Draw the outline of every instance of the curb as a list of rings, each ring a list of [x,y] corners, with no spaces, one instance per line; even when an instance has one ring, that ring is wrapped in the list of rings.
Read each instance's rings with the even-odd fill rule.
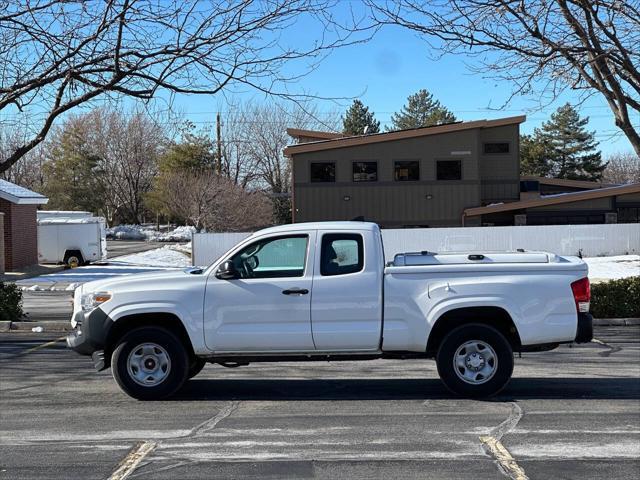
[[[604,319],[593,319],[593,326],[636,326],[640,325],[640,318],[606,318]]]
[[[71,326],[69,321],[63,321],[23,322],[13,322],[5,321],[0,323],[0,332],[31,332],[33,328],[42,326],[43,332],[67,332],[72,330]]]

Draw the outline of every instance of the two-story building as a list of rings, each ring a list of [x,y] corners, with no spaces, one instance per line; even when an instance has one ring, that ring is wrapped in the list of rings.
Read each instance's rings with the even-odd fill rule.
[[[526,120],[525,115],[500,119],[462,122],[384,133],[346,137],[340,134],[289,129],[289,134],[298,140],[297,144],[287,147],[284,152],[292,161],[292,214],[294,222],[329,220],[345,220],[361,217],[387,227],[440,227],[482,224],[479,216],[462,219],[465,209],[499,203],[519,201],[520,197],[519,144],[519,125]]]

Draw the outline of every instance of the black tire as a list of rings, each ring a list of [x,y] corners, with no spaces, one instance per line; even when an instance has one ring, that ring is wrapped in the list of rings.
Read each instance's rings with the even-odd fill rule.
[[[188,379],[190,379],[194,377],[200,373],[206,364],[207,362],[204,360],[200,358],[195,358],[197,359],[193,360],[190,366],[188,374]]]
[[[168,330],[160,327],[140,327],[124,335],[119,341],[112,355],[111,361],[112,373],[114,378],[122,390],[131,397],[141,400],[159,400],[170,396],[180,389],[187,379],[190,362],[186,349],[178,337]],[[150,344],[156,345],[159,349],[152,349],[151,356],[153,356],[154,351],[163,357],[169,359],[168,366],[160,375],[165,377],[156,384],[148,385],[142,385],[136,381],[128,365],[131,355],[144,359],[142,345],[147,345],[147,349]],[[155,365],[154,358],[151,358],[153,367]],[[155,372],[161,372],[156,368]]]
[[[66,267],[70,268],[74,268],[77,266],[84,265],[85,263],[82,254],[79,250],[67,250],[64,257],[63,261]]]
[[[495,328],[482,324],[467,324],[453,330],[442,340],[436,357],[438,372],[442,381],[449,390],[456,394],[466,397],[488,397],[499,393],[508,383],[513,372],[514,361],[512,347],[504,336]],[[453,364],[459,348],[461,353],[465,355],[465,366],[457,367]],[[471,361],[478,362],[482,365],[487,365],[489,372],[488,374],[477,365],[467,368],[471,365]],[[473,345],[478,345],[482,347],[474,358],[470,358],[474,350]],[[478,378],[463,380],[464,373]],[[461,348],[466,344],[472,348]],[[491,348],[486,350],[483,344],[487,345]],[[481,382],[476,384],[468,383],[472,381]],[[491,360],[493,353],[495,353],[495,359]]]

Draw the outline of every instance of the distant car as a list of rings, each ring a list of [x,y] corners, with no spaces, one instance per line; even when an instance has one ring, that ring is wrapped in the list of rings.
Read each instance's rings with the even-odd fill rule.
[[[95,217],[89,212],[39,211],[37,220],[38,224],[38,263],[51,263],[58,264],[62,263],[68,266],[73,267],[99,261],[106,260],[107,256],[105,218]]]
[[[74,290],[73,331],[67,338],[68,345],[80,354],[91,355],[98,371],[110,367],[121,390],[138,399],[160,399],[177,391],[187,379],[197,375],[207,362],[233,367],[263,361],[349,360],[435,358],[441,379],[452,392],[471,397],[494,395],[508,383],[514,367],[513,352],[552,350],[561,343],[588,342],[592,339],[592,319],[588,312],[590,295],[586,264],[579,259],[540,252],[434,254],[423,252],[399,254],[385,267],[381,233],[377,225],[363,222],[323,222],[286,225],[259,231],[239,243],[207,269],[193,268],[184,271],[143,274],[86,283]]]

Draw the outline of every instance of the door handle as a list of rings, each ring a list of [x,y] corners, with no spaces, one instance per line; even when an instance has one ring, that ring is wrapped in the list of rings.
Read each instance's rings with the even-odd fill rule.
[[[291,288],[293,289],[287,289],[281,292],[285,295],[305,295],[309,293],[309,290],[307,289]]]

